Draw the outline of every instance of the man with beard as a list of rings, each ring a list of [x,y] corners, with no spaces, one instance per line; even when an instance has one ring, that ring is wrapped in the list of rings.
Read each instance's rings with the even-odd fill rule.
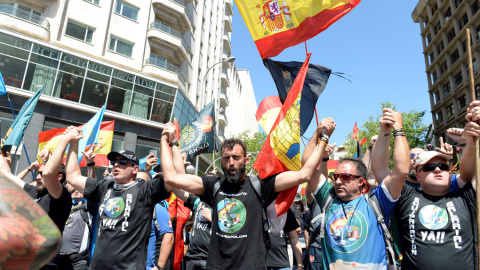
[[[62,233],[63,232],[67,218],[68,218],[72,204],[71,198],[67,188],[62,185],[65,181],[65,167],[62,163],[63,154],[64,152],[60,150],[55,150],[52,156],[46,164],[42,164],[39,166],[36,178],[37,185],[35,187],[24,182],[19,177],[10,177],[14,182],[32,196],[33,199],[41,206],[54,222]],[[58,269],[58,254],[48,262],[42,269]]]
[[[294,187],[311,179],[321,161],[323,150],[335,128],[335,124],[331,118],[325,118],[318,126],[316,132],[321,139],[317,141],[315,149],[300,171],[287,171],[261,180],[245,175],[245,168],[249,160],[245,144],[242,140],[234,138],[225,140],[221,147],[221,164],[226,179],[215,176],[199,176],[184,174],[178,174],[175,169],[169,147],[178,147],[178,142],[172,139],[175,132],[174,124],[168,123],[164,128],[161,141],[161,164],[164,175],[165,183],[198,195],[201,199],[212,207],[212,231],[206,269],[266,269],[266,247],[264,243],[264,209],[275,199],[278,192]],[[260,185],[261,192],[257,192],[253,185]],[[219,184],[218,189],[214,187]]]

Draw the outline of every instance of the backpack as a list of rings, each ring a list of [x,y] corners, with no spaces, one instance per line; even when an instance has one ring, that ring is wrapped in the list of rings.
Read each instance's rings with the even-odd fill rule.
[[[380,206],[378,199],[375,194],[371,193],[369,194],[363,194],[367,202],[373,211],[377,219],[377,223],[381,225],[383,232],[384,239],[386,246],[387,268],[397,270],[393,249],[391,244],[393,240],[391,235],[385,222],[383,210]],[[314,241],[316,237],[320,237],[320,243],[325,236],[325,214],[328,209],[331,205],[336,197],[335,191],[332,189],[328,194],[327,198],[325,199],[321,208],[321,212],[313,218],[312,217],[311,226],[320,226],[319,230],[315,230],[310,237],[310,242]]]
[[[263,208],[262,214],[263,232],[264,243],[268,251],[269,247],[270,249],[271,244],[269,232],[269,223],[266,212],[265,206],[265,202],[262,196],[260,180],[257,176],[253,175],[249,175],[251,185],[257,196],[260,201],[261,201]],[[213,188],[212,197],[216,196],[219,190],[225,179],[221,178],[215,182]]]

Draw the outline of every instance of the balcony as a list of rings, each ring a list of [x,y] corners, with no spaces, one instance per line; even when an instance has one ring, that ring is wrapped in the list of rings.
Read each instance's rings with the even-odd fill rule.
[[[223,39],[223,43],[224,47],[223,45],[224,50],[231,51],[231,42],[229,34],[226,32],[224,32]]]
[[[225,14],[229,16],[232,16],[233,14],[233,9],[232,0],[225,0]]]
[[[0,27],[6,28],[17,32],[21,28],[23,32],[29,35],[40,39],[46,41],[48,41],[50,37],[50,25],[49,21],[45,17],[30,13],[26,12],[23,10],[8,4],[0,4]]]
[[[168,60],[158,57],[150,57],[145,60],[145,64],[143,68],[143,74],[149,75],[169,81],[177,84],[184,92],[188,92],[188,83],[185,78],[179,70],[178,67],[168,62]]]
[[[221,89],[219,97],[220,97],[220,102],[222,107],[224,107],[229,106],[229,102],[226,89],[224,88],[225,89]]]
[[[179,31],[163,23],[159,22],[154,22],[150,24],[149,30],[147,33],[147,37],[151,40],[153,40],[166,47],[173,50],[181,61],[190,61],[190,49]]]
[[[232,32],[232,27],[231,16],[225,15],[224,18],[225,28],[224,28],[226,32]]]
[[[221,80],[221,84],[223,89],[224,88],[229,87],[230,85],[227,72],[225,69],[222,69]]]
[[[181,24],[180,25],[182,29],[187,29],[191,30],[194,20],[194,16],[187,10],[185,0],[152,0],[152,4],[159,9],[163,11],[176,18],[177,22]],[[166,15],[161,17],[167,17]]]
[[[221,125],[226,126],[228,125],[228,120],[226,116],[224,108],[222,107],[219,111],[219,122]]]

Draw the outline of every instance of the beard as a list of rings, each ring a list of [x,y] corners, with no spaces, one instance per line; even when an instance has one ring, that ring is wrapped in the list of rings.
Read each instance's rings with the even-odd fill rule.
[[[230,170],[229,169],[222,166],[222,169],[224,173],[226,181],[233,184],[237,183],[242,179],[245,174],[246,168],[245,164],[243,164],[236,168],[235,174],[230,174]]]
[[[419,181],[418,180],[416,176],[416,171],[414,170],[410,170],[408,174],[408,177],[414,180],[415,180]]]
[[[42,194],[46,192],[47,190],[45,186],[38,186],[37,184],[36,188],[36,192],[39,194]]]

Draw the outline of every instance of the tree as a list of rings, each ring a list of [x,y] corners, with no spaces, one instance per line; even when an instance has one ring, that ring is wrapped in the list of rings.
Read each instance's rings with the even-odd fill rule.
[[[251,171],[253,166],[264,143],[267,138],[268,135],[264,132],[255,132],[251,137],[249,131],[244,131],[233,137],[243,140],[246,143],[247,151],[250,155],[249,158],[249,162],[246,167],[246,170],[247,174]],[[256,171],[254,171],[255,173],[256,175]]]
[[[410,148],[414,148],[416,147],[423,148],[426,144],[425,140],[428,126],[423,123],[422,118],[425,115],[426,111],[419,112],[411,109],[409,112],[402,112],[403,127],[405,131]],[[358,137],[359,141],[366,137],[368,141],[362,147],[364,154],[369,145],[370,138],[375,135],[378,135],[380,131],[380,127],[379,123],[382,113],[383,108],[391,108],[396,111],[396,106],[389,102],[382,102],[380,105],[380,109],[376,116],[369,116],[368,120],[359,128]],[[349,133],[345,145],[344,143],[347,154],[346,156],[352,157],[357,151],[355,140],[351,138]],[[393,136],[391,136],[390,147],[392,155],[393,147]]]

